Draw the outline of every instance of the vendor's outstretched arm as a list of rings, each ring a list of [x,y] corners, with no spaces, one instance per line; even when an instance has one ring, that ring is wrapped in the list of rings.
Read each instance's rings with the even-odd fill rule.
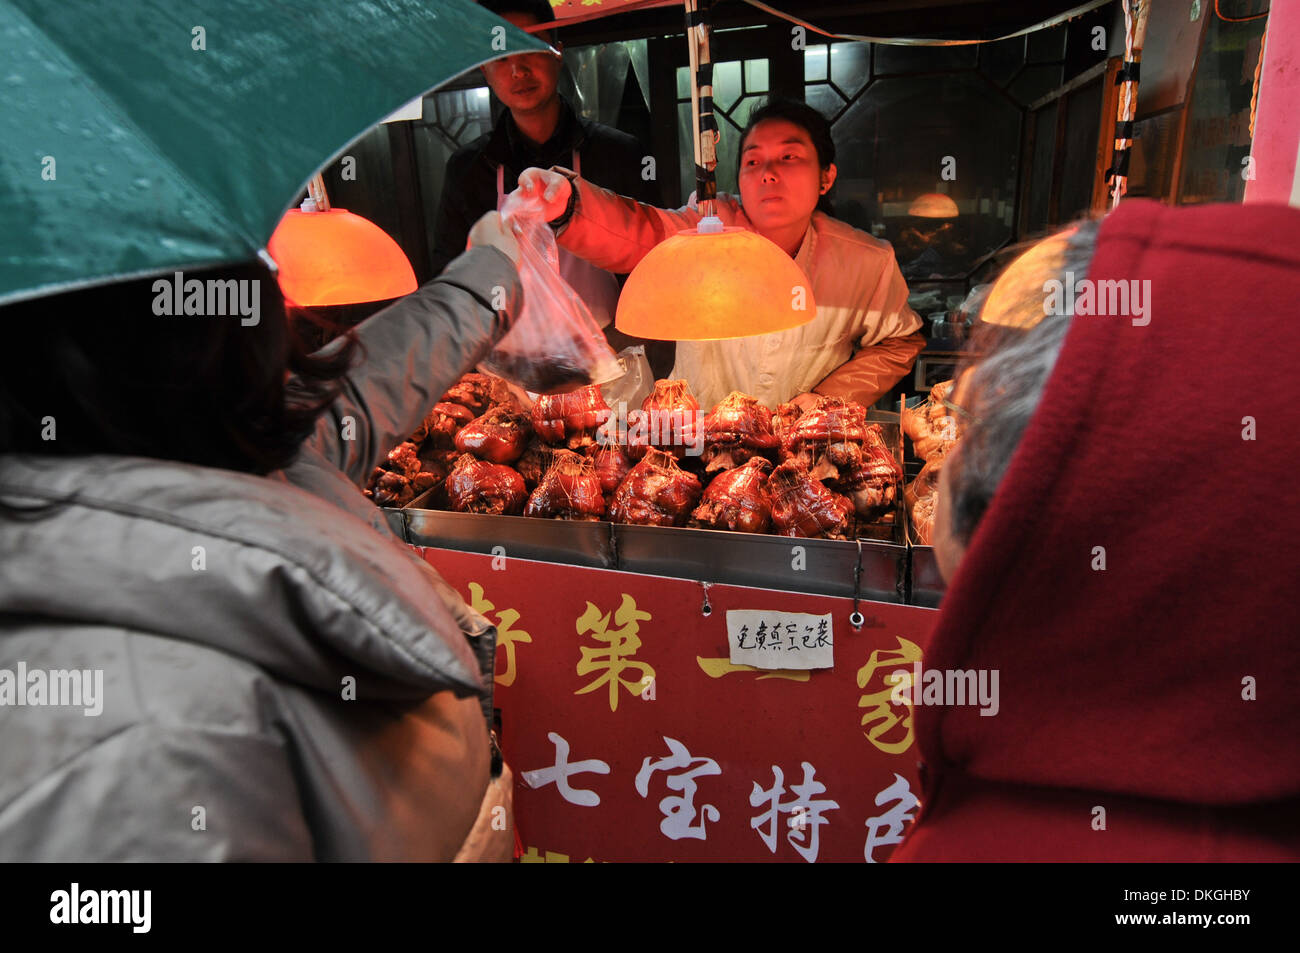
[[[572,217],[556,236],[560,246],[599,267],[615,273],[628,273],[656,245],[681,230],[694,227],[701,217],[698,211],[688,208],[671,211],[644,204],[601,188],[567,170],[558,167],[551,169],[569,178],[577,195]],[[729,202],[719,201],[720,215],[727,224],[732,211]]]
[[[438,277],[361,323],[356,332],[364,349],[360,364],[346,376],[341,394],[321,416],[308,442],[361,487],[384,454],[414,431],[438,399],[455,380],[483,359],[508,325],[507,316],[517,314],[522,302],[518,273],[509,257],[493,247],[474,248],[456,258]],[[504,314],[492,308],[498,287],[504,291]]]

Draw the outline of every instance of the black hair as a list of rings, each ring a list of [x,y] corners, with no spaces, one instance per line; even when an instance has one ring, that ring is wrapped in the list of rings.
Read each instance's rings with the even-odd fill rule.
[[[819,111],[803,102],[783,97],[770,97],[763,104],[752,111],[741,136],[737,162],[737,177],[743,162],[744,143],[751,131],[761,122],[772,119],[784,120],[793,123],[807,132],[816,151],[820,168],[825,171],[834,162],[836,150],[831,131],[830,121]],[[827,214],[832,214],[831,188],[828,192],[820,196],[816,208]]]
[[[301,340],[309,352],[318,350],[390,305],[401,299],[400,297],[361,303],[338,305],[304,307],[285,302],[285,310],[292,333]]]
[[[30,300],[0,308],[7,343],[0,350],[0,453],[30,453],[51,457],[94,454],[145,456],[259,474],[281,469],[292,461],[322,410],[334,399],[358,354],[356,337],[347,332],[327,350],[315,354],[289,323],[276,279],[258,264],[182,273],[184,283],[197,278],[207,291],[205,315],[174,314],[173,275],[151,277]],[[233,311],[233,292],[213,309],[213,281],[257,282],[220,288],[245,289],[250,307],[256,292],[256,315],[213,311]]]
[[[508,13],[531,15],[540,23],[554,22],[556,18],[549,0],[478,0],[478,5],[500,17]]]

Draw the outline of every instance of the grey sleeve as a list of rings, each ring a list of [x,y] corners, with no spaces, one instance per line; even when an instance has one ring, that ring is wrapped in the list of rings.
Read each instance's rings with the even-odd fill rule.
[[[494,248],[474,248],[459,256],[435,279],[366,320],[356,331],[364,350],[360,365],[346,376],[342,393],[323,413],[307,442],[359,486],[364,485],[374,465],[395,445],[410,435],[448,387],[485,357],[509,323],[491,304],[504,299],[504,315],[516,315],[522,304],[518,273],[510,258]]]
[[[61,766],[31,791],[6,805],[0,816],[0,859],[46,862],[203,861],[310,861],[316,859],[311,835],[298,798],[298,788],[284,747],[273,739],[233,732],[215,732],[142,722],[113,734]]]

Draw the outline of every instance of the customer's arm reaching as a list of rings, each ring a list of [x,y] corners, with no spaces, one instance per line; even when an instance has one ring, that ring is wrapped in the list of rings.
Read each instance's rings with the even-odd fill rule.
[[[308,442],[360,487],[386,452],[413,432],[448,387],[485,357],[522,308],[522,293],[514,261],[518,253],[513,236],[502,229],[495,211],[482,218],[470,232],[471,248],[456,259],[435,279],[366,320],[355,330],[363,349],[362,362],[345,377],[341,394],[322,414]]]

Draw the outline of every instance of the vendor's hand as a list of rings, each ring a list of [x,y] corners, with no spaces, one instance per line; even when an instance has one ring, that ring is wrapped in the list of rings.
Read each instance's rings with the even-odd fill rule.
[[[567,207],[572,189],[570,181],[564,175],[535,167],[531,167],[523,171],[518,178],[518,188],[524,195],[539,195],[544,203],[546,221],[553,221],[562,217]]]
[[[801,411],[806,412],[813,408],[821,396],[811,392],[806,392],[793,397],[791,402],[797,405]]]
[[[470,248],[484,246],[495,247],[510,258],[513,263],[518,264],[520,253],[518,243],[510,229],[506,227],[500,214],[495,211],[490,211],[477,220],[469,231],[468,244]]]

